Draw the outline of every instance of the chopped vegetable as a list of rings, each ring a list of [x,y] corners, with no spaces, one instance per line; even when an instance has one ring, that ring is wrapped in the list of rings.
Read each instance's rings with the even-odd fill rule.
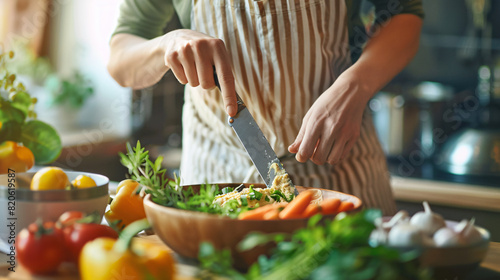
[[[227,187],[222,189],[222,194],[226,194],[234,191],[234,189],[230,187]]]
[[[309,204],[305,210],[304,211],[302,216],[305,217],[311,217],[321,212],[321,208],[322,209],[319,205],[315,204]]]
[[[242,213],[238,216],[239,219],[244,220],[260,220],[264,219],[264,215],[268,212],[272,211],[273,210],[278,210],[278,211],[283,208],[289,203],[285,202],[284,203],[280,203],[270,204],[253,209]]]
[[[293,200],[280,212],[279,217],[282,219],[289,219],[300,218],[306,209],[310,202],[314,194],[314,192],[310,191],[305,191],[301,193]]]
[[[321,209],[321,213],[324,215],[328,215],[337,213],[337,211],[340,212],[339,206],[341,205],[341,200],[338,198],[329,198],[331,199],[326,199],[322,201],[320,205]]]
[[[249,196],[251,200],[260,200],[262,198],[263,194],[259,192],[254,189],[253,190],[253,186],[252,184],[249,188]]]
[[[341,201],[340,205],[338,206],[337,213],[344,212],[346,212],[354,209],[354,204],[352,202],[348,201]]]

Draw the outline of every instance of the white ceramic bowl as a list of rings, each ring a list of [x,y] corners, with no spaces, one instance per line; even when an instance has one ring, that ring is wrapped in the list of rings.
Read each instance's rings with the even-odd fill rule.
[[[66,173],[70,181],[74,180],[78,175],[85,175],[90,177],[96,182],[97,186],[93,187],[80,189],[62,190],[32,191],[29,186],[35,172],[17,173],[11,177],[6,174],[0,174],[0,220],[3,224],[0,227],[0,250],[5,251],[10,245],[13,238],[18,232],[40,218],[45,221],[56,221],[60,215],[66,211],[74,210],[89,213],[96,212],[103,216],[109,199],[108,188],[109,180],[106,176],[91,173],[68,171]],[[16,180],[10,182],[15,184],[15,189],[9,187],[9,179],[14,179]]]

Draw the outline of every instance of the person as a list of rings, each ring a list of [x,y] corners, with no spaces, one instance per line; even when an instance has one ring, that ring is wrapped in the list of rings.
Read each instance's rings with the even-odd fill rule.
[[[371,118],[366,108],[370,98],[405,67],[417,52],[423,14],[420,0],[372,0],[376,16],[373,27],[367,31],[359,16],[362,0],[125,0],[121,7],[117,26],[110,41],[111,54],[108,64],[109,73],[121,86],[143,88],[157,83],[167,71],[171,70],[179,82],[186,85],[182,115],[183,135],[180,174],[183,184],[243,182],[257,183],[262,181],[236,135],[227,124],[227,115],[234,116],[236,112],[236,92],[240,95],[296,185],[334,189],[361,197],[365,206],[381,208],[384,214],[392,214],[396,210],[384,154],[378,141]],[[178,15],[184,29],[177,29],[164,34],[163,30],[175,11]],[[221,86],[221,92],[214,84],[214,66]]]

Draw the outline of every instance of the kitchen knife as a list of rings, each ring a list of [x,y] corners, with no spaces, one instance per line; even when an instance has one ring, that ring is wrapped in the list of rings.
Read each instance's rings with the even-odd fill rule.
[[[237,110],[237,114],[233,117],[228,117],[228,124],[232,127],[246,150],[260,175],[268,188],[271,187],[276,175],[275,169],[270,168],[273,163],[277,164],[279,168],[284,170],[282,164],[257,124],[246,106],[238,94],[236,93],[238,109]],[[214,68],[214,80],[216,85],[220,90],[220,85],[218,81],[217,75]],[[299,193],[290,179],[289,183],[294,189],[295,196]]]

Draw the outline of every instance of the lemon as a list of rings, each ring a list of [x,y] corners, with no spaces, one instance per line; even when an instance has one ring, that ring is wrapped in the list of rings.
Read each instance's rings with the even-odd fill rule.
[[[97,186],[96,182],[91,178],[85,175],[78,175],[71,183],[74,187],[79,188],[86,188],[93,187]]]
[[[50,190],[65,189],[69,184],[69,180],[65,172],[61,169],[57,167],[46,167],[36,172],[31,182],[30,189],[33,190]]]

